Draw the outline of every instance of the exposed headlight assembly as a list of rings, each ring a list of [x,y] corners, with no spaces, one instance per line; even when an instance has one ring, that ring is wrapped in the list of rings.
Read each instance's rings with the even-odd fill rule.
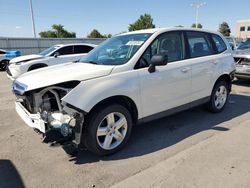
[[[21,83],[15,80],[12,85],[12,92],[15,94],[19,95],[23,95],[27,89],[27,85]]]

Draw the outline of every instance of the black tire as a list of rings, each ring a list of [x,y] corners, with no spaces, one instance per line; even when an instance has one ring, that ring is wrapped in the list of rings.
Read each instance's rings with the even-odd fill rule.
[[[131,134],[133,123],[131,115],[129,111],[123,106],[118,104],[114,104],[109,106],[102,108],[104,107],[101,107],[97,109],[90,113],[88,117],[86,118],[86,122],[85,126],[86,128],[83,135],[82,140],[87,149],[92,152],[100,156],[109,155],[113,154],[117,152],[123,148],[127,142]],[[123,115],[126,119],[127,124],[126,133],[123,138],[123,139],[120,144],[116,147],[112,149],[105,149],[100,146],[99,138],[97,136],[97,131],[100,124],[103,123],[105,117],[111,113],[119,113]],[[103,136],[105,141],[107,135]],[[116,141],[113,136],[112,140],[116,142]]]
[[[8,65],[9,61],[10,60],[2,60],[0,63],[0,69],[1,71],[5,71]]]
[[[224,81],[218,81],[215,85],[212,92],[209,103],[208,104],[208,110],[213,113],[218,113],[222,111],[225,107],[227,103],[228,99],[229,92],[229,88],[228,84]],[[223,105],[224,106],[220,106],[216,105],[216,102],[215,102],[217,98],[216,93],[219,89],[220,87],[224,87],[226,92],[225,97],[226,95],[226,99]]]

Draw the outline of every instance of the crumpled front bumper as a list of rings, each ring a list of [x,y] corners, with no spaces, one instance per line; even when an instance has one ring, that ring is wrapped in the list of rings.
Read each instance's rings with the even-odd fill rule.
[[[236,78],[249,79],[250,79],[250,65],[236,65],[236,69],[235,76]]]
[[[26,108],[21,104],[22,103],[17,101],[15,102],[16,110],[18,114],[21,118],[28,126],[38,130],[43,133],[47,132],[46,131],[46,127],[45,124],[40,115],[41,114],[31,114]]]
[[[46,125],[45,121],[44,121],[39,113],[35,114],[31,114],[22,104],[22,103],[17,100],[15,103],[17,113],[26,124],[30,127],[37,130],[45,135],[51,130],[54,130],[50,128],[49,129],[49,125]],[[75,122],[76,122],[74,127],[71,127],[72,130],[72,134],[65,137],[66,139],[66,137],[71,140],[73,144],[79,145],[81,142],[83,122],[84,122],[84,118],[82,114],[77,114],[75,117]],[[67,109],[71,112],[72,112],[68,107]],[[58,129],[61,130],[62,128]]]

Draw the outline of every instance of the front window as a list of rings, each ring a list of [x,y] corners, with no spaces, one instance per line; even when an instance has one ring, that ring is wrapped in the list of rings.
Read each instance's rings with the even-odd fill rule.
[[[55,46],[51,46],[53,47],[48,48],[43,51],[39,53],[39,55],[46,56],[48,55],[55,50],[59,48],[60,47]]]
[[[145,34],[134,34],[122,35],[114,37],[108,40],[96,48],[94,49],[88,54],[80,60],[80,62],[87,63],[99,64],[108,65],[121,65],[127,63],[133,56],[144,43],[151,35],[152,34],[147,34],[143,33]]]
[[[162,55],[167,56],[168,62],[169,63],[179,61],[184,59],[184,51],[183,36],[181,33],[177,32],[169,32],[161,35],[155,39],[153,43],[149,46],[140,59],[136,65],[135,68],[136,69],[148,67],[151,63],[151,58],[155,55]]]

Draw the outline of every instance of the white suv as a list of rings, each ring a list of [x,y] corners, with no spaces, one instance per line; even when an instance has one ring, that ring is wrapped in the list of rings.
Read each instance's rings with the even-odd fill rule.
[[[99,155],[107,155],[116,152],[122,148],[129,139],[133,125],[165,116],[206,103],[211,112],[221,112],[225,106],[231,89],[231,80],[236,67],[232,55],[232,50],[221,34],[214,32],[177,28],[159,28],[139,31],[118,35],[106,41],[83,58],[78,63],[46,68],[25,74],[13,82],[13,92],[17,95],[16,109],[21,118],[30,126],[47,135],[52,130],[59,130],[66,140],[70,140],[77,145],[83,144],[91,151]]]
[[[94,48],[97,46],[93,44],[59,44],[61,45],[56,45],[46,49],[39,54],[27,55],[18,57],[11,60],[9,66],[8,66],[6,71],[9,78],[14,79],[15,79],[22,74],[26,72],[45,67],[53,65],[56,65],[64,63],[76,61],[78,60],[85,55]]]

